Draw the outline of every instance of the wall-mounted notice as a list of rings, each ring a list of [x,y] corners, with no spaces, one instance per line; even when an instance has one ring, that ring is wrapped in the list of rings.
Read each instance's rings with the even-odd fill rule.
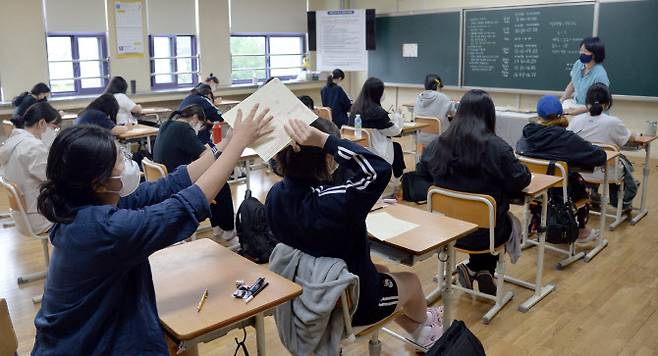
[[[144,50],[143,13],[144,4],[142,0],[116,0],[114,8],[115,12],[117,48],[119,58],[120,57],[144,56]]]
[[[402,46],[402,53],[403,57],[413,58],[417,58],[418,56],[418,44],[416,43],[404,43]]]
[[[316,11],[316,17],[317,49],[317,66],[319,71],[330,71],[336,68],[340,68],[347,71],[367,71],[366,29],[366,10],[348,10]]]

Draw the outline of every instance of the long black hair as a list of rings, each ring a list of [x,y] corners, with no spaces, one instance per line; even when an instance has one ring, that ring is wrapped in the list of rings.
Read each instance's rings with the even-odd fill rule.
[[[589,107],[589,112],[591,116],[599,116],[604,111],[608,111],[612,107],[613,103],[612,95],[609,90],[608,86],[602,83],[594,83],[588,90],[586,96],[586,103]]]
[[[86,107],[85,111],[90,110],[96,110],[100,111],[104,113],[109,117],[112,122],[116,123],[116,117],[118,113],[119,109],[119,105],[115,97],[111,94],[106,93],[101,95],[93,101]]]
[[[118,151],[113,138],[109,131],[96,126],[86,125],[76,125],[63,130],[55,139],[50,149],[46,171],[46,181],[42,184],[37,201],[38,212],[52,222],[65,224],[73,222],[76,214],[75,208],[86,205],[102,204],[98,200],[95,188],[112,176],[112,172],[116,163]]]
[[[16,107],[20,106],[23,101],[27,96],[31,94],[35,96],[42,94],[51,93],[51,89],[45,83],[42,82],[35,84],[29,92],[27,91],[23,92],[14,98],[12,100],[12,105]]]
[[[468,172],[476,173],[479,168],[482,156],[485,151],[488,137],[495,134],[495,124],[496,116],[494,103],[486,91],[473,89],[463,95],[457,112],[447,131],[438,138],[437,155],[432,160],[431,172],[433,176],[443,176],[453,174],[456,166]]]
[[[381,107],[381,101],[384,91],[384,83],[380,79],[373,77],[369,77],[365,82],[357,98],[352,105],[350,112],[352,116],[359,114],[363,115],[371,111],[377,107]]]
[[[334,69],[331,74],[327,77],[327,81],[326,85],[330,86],[332,85],[336,85],[333,82],[334,79],[339,79],[343,80],[345,78],[345,74],[342,70],[337,68],[338,69]]]
[[[190,92],[193,95],[200,95],[210,99],[213,102],[215,98],[212,89],[209,85],[204,83],[200,83],[195,86]]]
[[[122,94],[126,94],[128,88],[128,84],[127,82],[123,77],[119,76],[115,76],[113,77],[112,77],[106,88],[104,93],[113,94],[121,93]]]
[[[424,86],[425,90],[436,90],[444,87],[444,85],[440,77],[436,74],[427,74],[425,78]]]
[[[180,118],[190,118],[196,115],[200,121],[204,122],[206,118],[205,113],[203,109],[200,105],[193,104],[187,106],[181,109],[173,111],[169,117],[169,120]]]
[[[22,119],[24,126],[31,127],[38,123],[42,118],[48,123],[58,124],[62,121],[61,116],[58,111],[51,106],[48,102],[37,102],[29,107],[27,111],[23,115]]]

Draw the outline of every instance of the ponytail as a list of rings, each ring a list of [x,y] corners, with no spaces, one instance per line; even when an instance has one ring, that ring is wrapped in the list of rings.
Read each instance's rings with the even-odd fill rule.
[[[340,69],[336,68],[338,69],[334,69],[331,74],[327,77],[327,86],[329,86],[334,85],[333,81],[334,79],[338,79],[342,80],[346,77],[345,76],[344,72]]]
[[[61,116],[58,111],[51,106],[48,102],[37,102],[29,107],[22,117],[23,125],[31,127],[38,123],[42,118],[48,123],[60,124],[61,120]]]
[[[613,102],[611,94],[608,88],[605,84],[601,83],[595,83],[588,89],[586,97],[586,103],[589,108],[588,110],[591,116],[599,116],[605,111],[609,110],[612,106]]]
[[[53,181],[47,180],[41,186],[39,195],[37,201],[38,212],[48,220],[54,223],[61,223],[66,224],[70,223],[74,220],[75,216],[74,210],[63,197],[56,187],[56,185]]]

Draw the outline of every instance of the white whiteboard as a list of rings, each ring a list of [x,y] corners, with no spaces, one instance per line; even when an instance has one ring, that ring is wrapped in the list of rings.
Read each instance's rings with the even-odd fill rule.
[[[367,61],[366,38],[366,10],[362,9],[358,10],[342,10],[320,11],[316,11],[317,57],[317,66],[319,71],[331,71],[336,68],[339,68],[346,71],[366,71],[368,65]]]

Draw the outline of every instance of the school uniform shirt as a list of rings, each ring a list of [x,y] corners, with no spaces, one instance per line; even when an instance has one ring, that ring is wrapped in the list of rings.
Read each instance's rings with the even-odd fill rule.
[[[337,163],[352,170],[356,173],[345,181],[326,184],[313,180],[306,180],[286,177],[271,188],[265,203],[268,222],[276,240],[315,257],[330,257],[342,259],[347,265],[349,271],[359,276],[360,284],[359,309],[363,311],[378,303],[380,276],[370,258],[370,251],[365,220],[367,215],[386,187],[391,175],[391,166],[381,158],[362,147],[351,142],[330,136],[325,144],[324,151],[334,156]],[[355,315],[355,320],[367,316]]]
[[[360,114],[362,121],[362,128],[367,129],[370,136],[370,142],[371,150],[386,160],[391,165],[394,159],[394,152],[393,143],[390,137],[400,135],[404,124],[403,118],[398,115],[389,116],[388,112],[380,106],[377,106],[367,112],[363,113],[351,113],[350,121],[349,125],[354,126],[354,119],[356,114]]]
[[[449,126],[448,114],[452,108],[452,104],[448,96],[440,92],[433,90],[425,90],[417,96],[414,108],[414,114],[417,115],[435,117],[439,118],[441,122],[441,132],[445,132]]]
[[[332,120],[339,128],[348,123],[348,118],[347,114],[350,110],[352,104],[350,99],[342,87],[333,83],[327,85],[321,89],[321,97],[323,106],[331,108],[332,116]]]
[[[153,150],[153,157],[154,161],[165,165],[168,171],[172,172],[179,166],[188,164],[199,158],[206,148],[199,140],[193,128],[188,124],[184,122],[172,120],[167,120],[160,128]]]
[[[118,206],[106,205],[90,205],[78,207],[74,221],[68,224],[55,224],[50,233],[50,241],[54,245],[40,309],[35,318],[36,334],[32,355],[167,355],[167,348],[158,316],[150,266],[148,258],[154,252],[189,237],[209,214],[207,200],[199,187],[193,184],[185,167],[155,182],[142,183],[134,193],[120,200]]]
[[[74,125],[93,125],[98,126],[104,128],[108,130],[112,130],[116,125],[108,116],[108,115],[101,111],[93,109],[89,109],[91,110],[86,110],[74,121]]]
[[[573,98],[578,105],[586,105],[586,97],[588,89],[594,84],[599,83],[605,84],[606,86],[610,86],[610,82],[606,71],[602,64],[595,64],[586,75],[583,75],[583,70],[586,66],[579,60],[577,60],[572,67],[570,74],[574,89],[574,93]]]
[[[512,230],[511,222],[507,216],[511,200],[521,196],[523,189],[528,186],[531,180],[531,174],[526,166],[517,159],[511,147],[502,139],[495,135],[491,134],[486,136],[486,147],[479,162],[479,167],[470,171],[461,165],[458,158],[453,158],[450,165],[450,174],[440,176],[435,174],[436,160],[439,148],[439,138],[435,139],[425,150],[417,167],[416,172],[430,181],[436,186],[459,191],[489,195],[496,200],[496,225],[494,231],[495,241],[497,246],[507,241]],[[455,246],[476,250],[484,250],[489,249],[489,229],[480,229],[479,230],[457,241]]]
[[[37,206],[37,201],[40,191],[40,186],[46,179],[46,170],[48,155],[48,147],[38,138],[26,130],[20,129],[14,129],[10,136],[0,148],[0,165],[4,167],[4,174],[8,180],[17,185],[20,190],[24,195],[25,207],[27,214],[28,221],[34,233],[39,234],[47,231],[53,225],[45,217],[38,213]]]
[[[29,107],[34,104],[40,101],[37,99],[32,95],[28,93],[22,100],[22,102],[15,109],[13,115],[13,117],[22,117]]]
[[[517,143],[516,150],[520,155],[547,160],[564,161],[570,166],[580,167],[587,169],[602,165],[606,162],[606,155],[604,150],[599,147],[594,145],[580,137],[573,132],[562,127],[556,126],[550,127],[534,123],[530,123],[523,128],[522,137]]]
[[[571,120],[567,129],[573,132],[587,141],[596,143],[613,144],[620,148],[624,146],[629,140],[631,136],[631,131],[626,127],[621,119],[604,113],[598,116],[593,116],[589,112],[578,115]]]
[[[221,112],[214,104],[211,100],[204,96],[196,94],[191,94],[184,99],[179,106],[178,110],[181,110],[187,106],[192,105],[198,105],[202,107],[207,121],[216,122],[224,122]],[[205,144],[211,142],[211,133],[212,125],[206,124],[204,130],[199,131],[197,135],[200,141]]]
[[[117,93],[113,95],[117,101],[119,105],[119,111],[116,119],[118,125],[125,125],[131,123],[136,123],[137,121],[132,114],[132,109],[137,105],[125,94],[121,93]]]

